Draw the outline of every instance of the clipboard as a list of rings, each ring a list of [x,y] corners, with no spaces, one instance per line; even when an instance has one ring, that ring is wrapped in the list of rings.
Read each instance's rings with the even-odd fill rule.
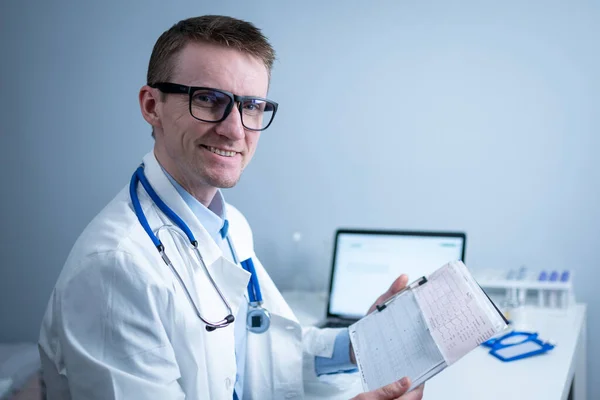
[[[457,261],[446,264],[427,277],[421,277],[380,305],[371,313],[349,327],[349,331],[365,392],[370,391],[386,385],[404,376],[408,376],[412,383],[412,389],[439,373],[485,341],[506,329],[507,322],[503,315],[475,280],[462,262]]]

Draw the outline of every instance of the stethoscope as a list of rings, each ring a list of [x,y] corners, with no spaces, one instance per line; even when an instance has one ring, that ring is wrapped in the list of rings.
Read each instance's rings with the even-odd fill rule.
[[[199,250],[197,241],[189,228],[179,216],[161,200],[146,178],[142,164],[134,173],[131,179],[129,191],[135,213],[140,223],[156,247],[162,259],[175,275],[177,279],[184,289],[186,296],[193,307],[197,316],[206,326],[206,330],[210,332],[230,325],[235,320],[230,305],[216,284],[207,267]],[[210,282],[225,306],[228,314],[224,319],[215,322],[209,321],[203,318],[186,285],[166,254],[164,246],[159,238],[160,233],[164,230],[174,233],[185,242],[187,238],[190,244],[192,252],[198,260]],[[249,306],[246,320],[247,328],[251,333],[262,333],[267,331],[270,325],[270,313],[262,307],[263,300],[257,276],[252,259],[250,258],[240,263],[243,268],[252,275],[248,284]],[[156,230],[156,234],[152,231],[141,207],[137,193],[137,183],[140,182],[152,200],[157,206],[180,230],[171,225],[164,225]],[[236,264],[238,263],[238,258],[230,238],[226,235],[226,239]],[[181,232],[185,232],[185,237]]]

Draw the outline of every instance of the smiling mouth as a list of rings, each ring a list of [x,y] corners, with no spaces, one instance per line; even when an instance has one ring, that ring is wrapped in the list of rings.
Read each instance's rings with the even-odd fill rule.
[[[239,152],[223,150],[215,147],[203,145],[200,145],[204,148],[215,154],[226,157],[234,157]]]

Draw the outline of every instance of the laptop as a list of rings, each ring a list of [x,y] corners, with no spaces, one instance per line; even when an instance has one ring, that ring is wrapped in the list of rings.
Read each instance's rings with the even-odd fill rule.
[[[363,317],[376,299],[387,290],[393,281],[402,274],[408,274],[409,283],[423,276],[428,275],[446,263],[458,260],[465,262],[466,234],[462,232],[406,231],[338,229],[335,236],[327,311],[327,317],[318,323],[318,327],[347,327]]]

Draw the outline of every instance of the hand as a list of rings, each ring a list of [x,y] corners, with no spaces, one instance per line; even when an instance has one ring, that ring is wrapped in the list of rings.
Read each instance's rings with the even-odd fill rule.
[[[386,292],[381,295],[373,304],[369,309],[367,313],[368,314],[375,310],[377,305],[384,303],[385,301],[405,288],[408,283],[408,275],[403,274],[395,280]],[[353,364],[356,364],[356,361],[354,353],[352,344],[350,344],[350,359]]]
[[[409,393],[405,393],[410,387],[410,381],[407,377],[393,383],[373,391],[362,393],[350,400],[421,400],[423,396],[424,385],[420,385]]]
[[[376,309],[376,306],[381,304],[405,288],[408,283],[408,275],[402,274],[394,281],[387,291],[380,296],[372,305],[368,310],[367,314],[369,314]]]

